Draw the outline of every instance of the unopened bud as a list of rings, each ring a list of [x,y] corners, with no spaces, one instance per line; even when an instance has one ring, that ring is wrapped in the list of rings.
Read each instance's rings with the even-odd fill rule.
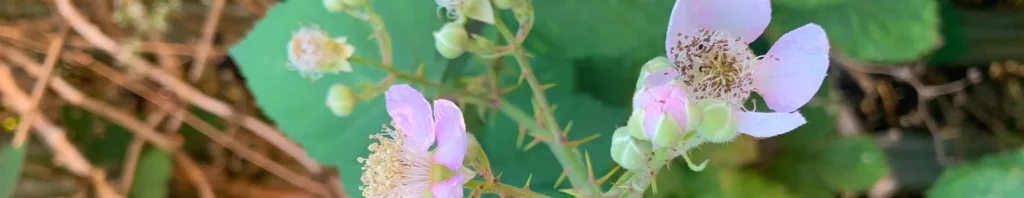
[[[650,60],[644,64],[642,68],[636,84],[636,89],[640,90],[643,88],[657,86],[667,84],[676,78],[679,74],[678,70],[676,70],[668,59],[664,57],[657,57]]]
[[[449,59],[453,59],[461,55],[465,52],[465,48],[468,42],[468,32],[463,28],[462,24],[454,22],[449,22],[442,27],[438,32],[434,32],[435,46],[439,53],[443,56]]]
[[[334,115],[339,117],[343,117],[347,116],[351,114],[357,101],[353,91],[351,88],[343,84],[334,84],[329,88],[327,96],[326,103],[327,107],[331,110]]]
[[[627,127],[620,127],[614,132],[611,147],[611,151],[612,159],[622,167],[628,170],[636,170],[650,158],[651,150],[651,143],[633,138],[629,133]]]
[[[697,133],[701,138],[714,143],[721,143],[731,141],[739,134],[738,132],[736,119],[734,115],[734,110],[729,102],[722,100],[706,99],[698,102],[699,107],[703,113],[703,118],[701,124],[697,129]]]

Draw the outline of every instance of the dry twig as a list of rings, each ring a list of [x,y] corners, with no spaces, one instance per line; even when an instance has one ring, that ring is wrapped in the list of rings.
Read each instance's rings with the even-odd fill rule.
[[[42,98],[45,94],[46,89],[46,85],[52,75],[50,75],[54,69],[64,43],[68,29],[62,26],[60,36],[52,42],[47,51],[47,56],[44,62],[43,75],[37,80],[31,93],[29,107],[33,109],[37,108]],[[21,124],[16,130],[13,142],[13,147],[19,147],[24,143],[28,136],[28,131],[33,120],[39,115],[34,114],[37,111],[32,111],[22,116],[25,124]]]
[[[94,168],[68,140],[63,129],[57,127],[47,120],[44,115],[36,113],[35,114],[40,115],[30,123],[35,128],[34,132],[52,149],[58,164],[63,166],[75,175],[88,178],[93,185],[97,197],[106,198],[114,198],[121,197],[107,182],[104,174],[101,170]],[[38,110],[29,107],[29,97],[18,88],[9,67],[4,63],[0,61],[0,90],[3,94],[5,102],[20,114],[27,114]]]
[[[202,38],[199,43],[200,47],[196,52],[192,67],[189,75],[192,82],[197,82],[205,70],[207,59],[208,61],[209,53],[213,47],[213,40],[217,30],[217,25],[220,20],[221,14],[225,5],[225,0],[213,0],[207,19],[203,27]]]
[[[307,156],[304,150],[281,133],[269,125],[251,116],[237,113],[230,106],[225,103],[203,94],[199,91],[183,82],[158,70],[150,69],[155,67],[137,56],[123,53],[121,47],[113,40],[104,34],[80,14],[69,0],[56,0],[58,11],[76,31],[96,47],[105,51],[126,64],[135,68],[156,82],[168,88],[181,98],[220,117],[239,122],[255,134],[266,140],[294,158],[308,170],[314,173],[319,173],[322,168],[318,163]]]

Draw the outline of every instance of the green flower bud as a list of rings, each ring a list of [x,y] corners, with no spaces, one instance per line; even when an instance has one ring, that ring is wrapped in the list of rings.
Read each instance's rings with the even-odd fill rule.
[[[343,117],[347,116],[351,114],[357,101],[353,90],[349,87],[343,84],[338,83],[331,86],[328,91],[326,102],[327,107],[331,110],[334,115],[339,117]]]
[[[362,6],[366,3],[366,0],[323,0],[324,7],[330,12],[339,12],[343,11],[347,8],[352,8]]]
[[[703,112],[703,119],[700,125],[697,129],[698,136],[710,142],[719,143],[727,142],[733,140],[738,134],[737,123],[731,103],[723,100],[707,99],[698,102],[698,105]]]
[[[627,123],[628,130],[630,135],[635,138],[645,140],[649,139],[643,132],[642,122],[643,118],[643,109],[635,109],[632,113]]]
[[[442,27],[438,32],[434,32],[435,46],[439,53],[446,58],[453,59],[464,53],[468,40],[468,32],[463,28],[462,24],[454,22],[449,22]]]
[[[654,134],[653,142],[659,145],[672,146],[680,142],[682,135],[684,132],[676,121],[674,120],[667,114],[662,114],[658,120],[657,130]]]
[[[666,77],[665,73],[658,74],[655,73],[667,69],[674,68],[673,64],[665,57],[660,57],[660,56],[652,59],[645,63],[642,68],[636,84],[636,90],[640,90],[645,87],[644,84],[652,74],[657,74],[653,77],[659,77],[663,79],[653,79],[654,82],[662,83],[666,80],[672,80],[664,78],[672,78],[670,77]],[[676,73],[671,73],[670,75],[676,75]]]
[[[511,9],[515,7],[519,4],[525,2],[522,0],[494,0],[494,6],[500,9]]]
[[[629,134],[627,127],[620,127],[614,132],[611,147],[611,151],[612,159],[622,167],[629,170],[636,170],[642,166],[650,158],[651,150],[651,144],[648,142],[636,139],[632,137]]]

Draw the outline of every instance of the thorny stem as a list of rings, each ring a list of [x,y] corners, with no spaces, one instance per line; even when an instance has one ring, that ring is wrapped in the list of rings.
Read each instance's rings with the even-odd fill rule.
[[[541,198],[548,198],[548,196],[525,189],[501,183],[493,183],[475,180],[469,180],[464,186],[464,188],[473,189],[481,189],[485,193],[499,194],[503,196],[518,197]]]
[[[555,139],[545,141],[550,147],[562,166],[569,172],[568,177],[575,188],[581,188],[582,195],[601,195],[601,190],[589,180],[589,174],[579,154],[578,150],[565,144],[566,140],[544,94],[544,89],[535,76],[529,61],[521,47],[517,42],[516,38],[500,18],[496,18],[495,23],[496,27],[507,42],[516,43],[516,48],[513,53],[513,56],[519,65],[522,75],[530,85],[542,116],[544,124]]]

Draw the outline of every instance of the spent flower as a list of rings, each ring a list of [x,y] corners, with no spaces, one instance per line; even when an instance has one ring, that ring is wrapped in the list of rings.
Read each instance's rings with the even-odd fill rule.
[[[761,35],[770,21],[771,7],[769,0],[712,1],[708,0],[677,0],[673,8],[666,37],[666,46],[667,57],[678,72],[676,80],[683,83],[695,101],[709,99],[727,102],[734,113],[728,113],[735,121],[739,132],[758,137],[770,137],[790,131],[806,123],[802,115],[795,111],[808,102],[821,86],[829,66],[828,56],[829,44],[823,29],[815,24],[808,24],[782,35],[764,56],[755,56],[747,45]],[[741,105],[747,100],[751,92],[758,92],[764,99],[768,107],[777,112],[755,112],[742,109]]]
[[[368,158],[359,158],[364,172],[361,179],[363,185],[360,189],[365,197],[463,197],[463,184],[473,177],[472,173],[466,173],[462,167],[463,160],[467,151],[467,135],[461,110],[451,101],[440,99],[434,101],[433,110],[421,93],[405,84],[391,86],[385,94],[387,111],[392,118],[394,129],[385,128],[385,133],[370,136],[380,142],[369,145],[371,153]],[[434,150],[428,150],[437,141]]]
[[[289,62],[286,66],[288,69],[297,70],[301,77],[313,80],[319,79],[325,73],[352,72],[352,67],[348,60],[353,55],[355,50],[354,46],[348,44],[345,37],[331,38],[327,32],[314,25],[302,27],[297,31],[293,33],[288,45],[288,58]]]

